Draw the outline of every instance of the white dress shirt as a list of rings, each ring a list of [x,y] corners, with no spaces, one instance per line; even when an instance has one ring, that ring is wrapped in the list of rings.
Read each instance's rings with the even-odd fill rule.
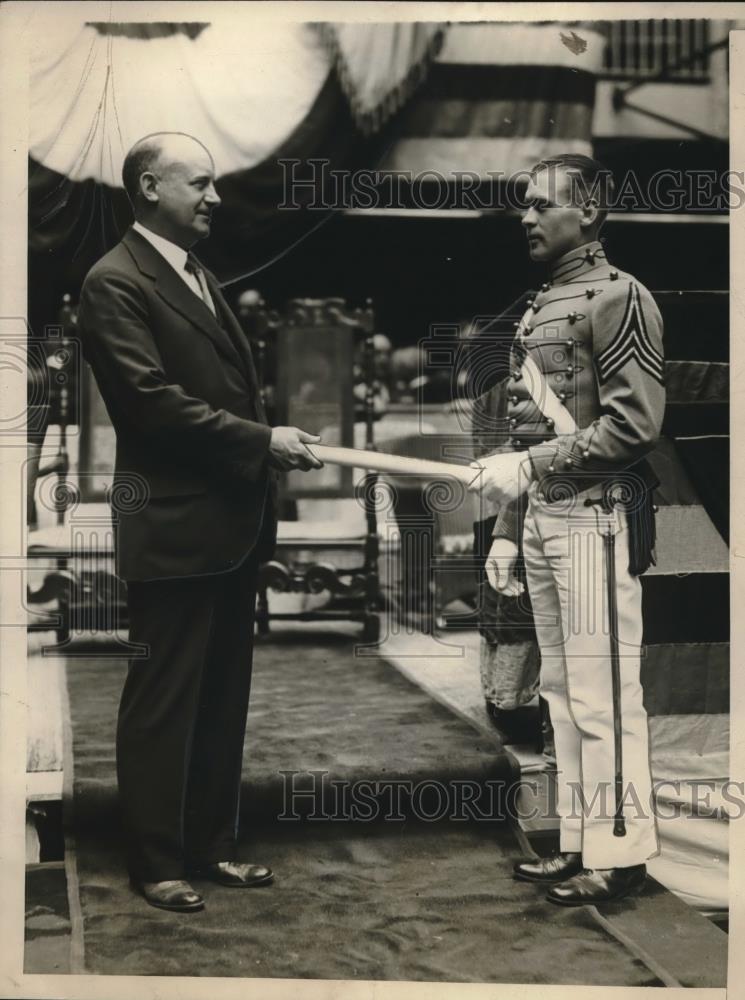
[[[187,261],[187,251],[172,242],[149,230],[136,220],[131,227],[149,241],[154,248],[160,253],[197,297],[205,301],[198,281],[195,275],[187,271],[185,266]],[[208,306],[214,314],[214,307],[211,302],[206,302]]]

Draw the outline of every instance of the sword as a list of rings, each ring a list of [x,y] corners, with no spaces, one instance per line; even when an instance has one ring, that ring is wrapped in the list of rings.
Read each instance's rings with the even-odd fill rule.
[[[615,769],[614,784],[615,793],[614,836],[620,837],[626,835],[625,821],[623,815],[623,778],[621,697],[620,664],[618,634],[618,614],[616,588],[615,545],[615,535],[613,529],[613,523],[609,520],[607,529],[603,534],[607,589],[609,622],[612,689]]]
[[[471,485],[480,474],[480,470],[475,471],[471,466],[380,453],[376,451],[314,444],[305,447],[322,462],[355,468],[361,468],[374,472],[395,475],[417,475],[430,479],[451,477],[467,486]]]

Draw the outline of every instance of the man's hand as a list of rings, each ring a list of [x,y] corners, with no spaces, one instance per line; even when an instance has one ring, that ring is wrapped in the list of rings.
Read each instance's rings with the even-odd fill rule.
[[[514,452],[512,453],[502,453],[484,458],[472,463],[470,467],[476,470],[483,470],[480,475],[476,476],[469,486],[471,492],[480,492],[485,499],[495,502],[508,503],[518,498],[527,488],[532,476],[532,466],[527,452]]]
[[[498,537],[494,539],[485,563],[485,571],[489,584],[494,590],[507,596],[517,596],[524,592],[524,585],[515,577],[515,565],[518,554],[518,545],[510,539],[502,537]]]
[[[272,428],[269,450],[272,461],[283,470],[297,469],[306,470],[323,468],[323,463],[308,450],[307,444],[318,444],[321,440],[320,436],[308,433],[296,427],[288,426],[281,426]]]

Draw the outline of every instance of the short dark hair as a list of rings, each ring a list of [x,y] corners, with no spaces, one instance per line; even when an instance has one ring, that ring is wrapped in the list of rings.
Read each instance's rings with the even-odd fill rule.
[[[591,157],[580,154],[564,153],[544,158],[533,166],[528,174],[532,178],[541,171],[553,168],[559,168],[580,179],[582,200],[591,197],[597,201],[599,212],[599,226],[604,222],[614,201],[615,186],[611,170]],[[573,188],[580,187],[575,181]]]
[[[133,206],[139,193],[139,181],[142,174],[154,169],[162,152],[163,146],[163,139],[168,136],[180,135],[197,143],[211,156],[209,152],[202,142],[187,133],[174,131],[163,131],[147,135],[138,140],[131,148],[125,157],[122,168],[122,179],[125,190]]]
[[[122,181],[130,202],[134,205],[139,192],[139,181],[142,174],[152,170],[156,165],[162,149],[162,143],[161,138],[164,133],[154,133],[137,141],[127,154],[124,160],[122,170]]]

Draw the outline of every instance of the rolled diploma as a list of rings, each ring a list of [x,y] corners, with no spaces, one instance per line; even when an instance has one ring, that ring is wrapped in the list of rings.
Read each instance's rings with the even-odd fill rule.
[[[397,475],[416,475],[432,479],[451,477],[467,485],[471,485],[480,474],[480,470],[475,470],[468,466],[401,456],[360,449],[318,445],[305,445],[317,458],[326,463],[355,468],[362,468],[369,471]]]

